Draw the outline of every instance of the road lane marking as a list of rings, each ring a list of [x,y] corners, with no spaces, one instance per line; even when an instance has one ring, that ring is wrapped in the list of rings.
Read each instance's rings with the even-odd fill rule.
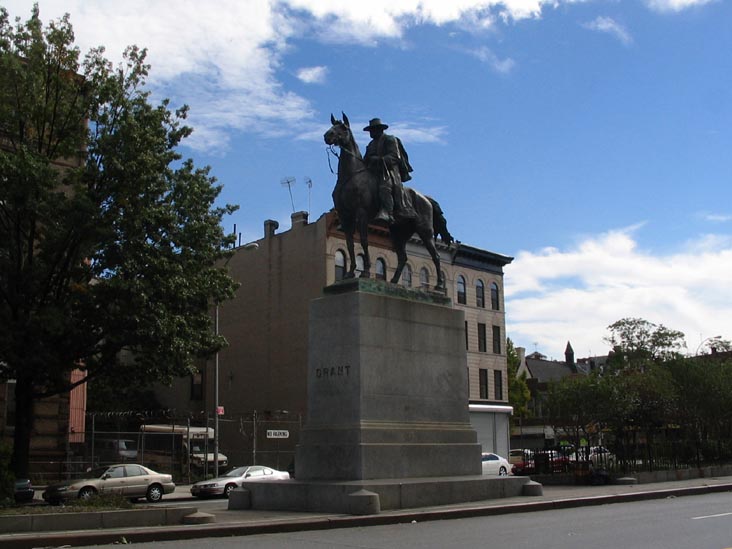
[[[711,518],[716,518],[721,517],[728,516],[732,515],[732,512],[727,512],[729,513],[724,513],[712,515],[694,517],[690,518],[693,520],[697,520]]]

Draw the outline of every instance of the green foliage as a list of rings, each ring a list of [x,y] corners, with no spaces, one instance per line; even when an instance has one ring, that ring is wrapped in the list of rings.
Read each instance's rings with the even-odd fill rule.
[[[507,338],[506,350],[507,354],[508,388],[509,404],[513,407],[514,411],[513,417],[520,418],[525,418],[529,416],[529,410],[528,405],[531,398],[531,394],[526,381],[526,373],[518,374],[518,369],[520,365],[519,359],[513,343],[511,339]]]
[[[213,354],[225,341],[212,331],[210,307],[232,297],[236,285],[226,273],[223,262],[229,256],[234,237],[224,235],[221,220],[237,208],[214,206],[221,189],[207,168],[198,168],[180,156],[176,149],[192,130],[184,124],[187,107],[171,112],[167,100],[154,106],[145,88],[148,69],[145,49],[127,48],[121,66],[113,67],[98,48],[81,59],[68,15],[44,28],[35,5],[29,21],[11,23],[6,9],[0,8],[0,309],[0,379],[16,378],[19,390],[19,418],[27,417],[31,400],[69,391],[69,371],[81,366],[91,379],[123,370],[126,382],[132,386],[155,380],[165,382],[194,370],[195,359]],[[30,426],[16,427],[16,444],[27,448]]]
[[[638,318],[624,318],[610,325],[607,329],[612,333],[604,339],[612,346],[615,354],[614,360],[611,366],[618,368],[629,366],[634,367],[641,367],[651,361],[668,360],[678,356],[682,348],[686,348],[683,332],[667,328],[661,324],[657,325],[646,320]]]

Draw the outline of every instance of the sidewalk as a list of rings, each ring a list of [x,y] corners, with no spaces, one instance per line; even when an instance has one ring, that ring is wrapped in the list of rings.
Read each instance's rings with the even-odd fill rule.
[[[628,485],[578,486],[544,486],[542,496],[515,497],[444,506],[381,512],[377,515],[359,516],[297,512],[217,509],[213,511],[215,522],[210,524],[164,526],[24,534],[0,535],[0,545],[5,549],[23,549],[42,546],[78,546],[119,542],[123,539],[127,542],[157,541],[211,537],[232,536],[390,524],[496,515],[523,512],[533,512],[575,507],[704,494],[708,493],[732,491],[732,477],[714,477],[687,480]],[[166,496],[160,505],[173,501],[185,501],[195,508],[197,499],[191,497],[188,486],[178,486],[174,493]]]

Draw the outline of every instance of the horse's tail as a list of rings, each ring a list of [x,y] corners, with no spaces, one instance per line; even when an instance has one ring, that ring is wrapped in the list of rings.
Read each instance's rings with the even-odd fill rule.
[[[432,205],[433,213],[433,229],[435,236],[439,235],[445,244],[451,244],[454,240],[447,228],[447,222],[443,212],[438,202],[431,197],[427,196],[427,198]]]

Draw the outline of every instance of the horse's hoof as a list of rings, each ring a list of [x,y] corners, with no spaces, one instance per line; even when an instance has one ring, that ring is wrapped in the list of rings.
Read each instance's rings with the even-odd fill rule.
[[[346,273],[343,278],[346,279],[348,279],[355,278],[355,274],[351,272],[347,273]]]
[[[364,271],[360,274],[360,278],[370,278],[370,272],[368,271]]]

